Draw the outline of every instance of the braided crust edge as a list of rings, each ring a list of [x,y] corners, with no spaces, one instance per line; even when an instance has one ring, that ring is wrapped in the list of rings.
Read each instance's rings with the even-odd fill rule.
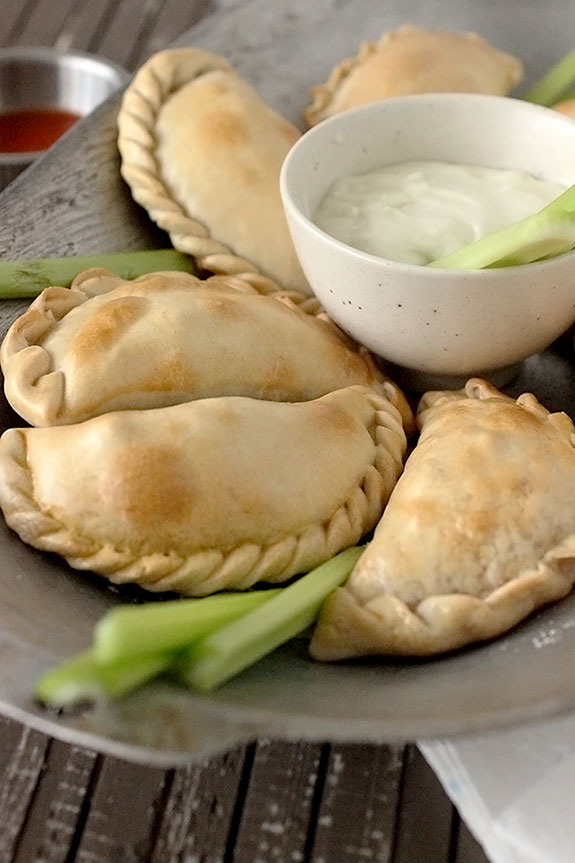
[[[88,537],[69,529],[63,520],[41,509],[34,498],[34,477],[28,462],[25,430],[11,428],[0,439],[0,501],[7,524],[26,542],[41,550],[60,554],[75,569],[95,571],[117,584],[136,583],[153,592],[173,591],[190,596],[201,596],[228,588],[245,589],[260,581],[280,582],[320,564],[341,550],[355,544],[377,523],[401,469],[406,440],[399,414],[386,398],[366,388],[361,387],[373,411],[373,423],[369,428],[375,446],[372,462],[367,465],[361,483],[355,487],[344,504],[338,507],[327,522],[311,525],[298,535],[280,537],[260,546],[250,541],[231,549],[208,548],[195,551],[186,556],[162,552],[140,556],[132,549],[96,544]]]
[[[199,270],[209,273],[239,276],[260,291],[265,286],[265,293],[282,290],[282,285],[263,275],[257,266],[212,237],[206,225],[188,215],[182,206],[174,200],[163,182],[155,154],[155,139],[152,131],[160,109],[169,94],[195,79],[211,71],[219,70],[236,74],[232,65],[223,57],[198,49],[184,48],[179,50],[169,49],[157,53],[140,68],[125,92],[118,118],[118,147],[121,157],[121,175],[129,186],[136,202],[146,209],[151,219],[161,228],[167,232],[174,247],[194,258]]]

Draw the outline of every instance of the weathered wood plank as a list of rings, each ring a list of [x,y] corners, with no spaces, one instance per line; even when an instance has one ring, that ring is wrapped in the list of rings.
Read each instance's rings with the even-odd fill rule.
[[[11,44],[28,45],[51,45],[55,43],[66,26],[67,22],[75,19],[75,12],[79,7],[78,0],[41,0],[33,6],[27,4],[30,11]]]
[[[51,741],[45,762],[13,860],[9,863],[63,863],[74,858],[71,853],[78,830],[82,825],[82,818],[93,773],[99,757],[93,752],[56,741]]]
[[[390,863],[393,859],[394,836],[400,790],[404,749],[399,746],[353,745],[331,745],[310,857],[312,863],[363,863],[367,860],[377,863]]]
[[[161,812],[168,773],[163,770],[125,762],[111,757],[103,758],[95,783],[91,791],[89,809],[81,835],[77,840],[75,863],[141,863],[148,860],[155,838],[155,832]]]
[[[1,7],[2,13],[2,26],[0,36],[2,46],[8,46],[17,44],[21,30],[26,27],[28,21],[34,10],[35,2],[27,2],[21,3],[8,0],[3,0]]]
[[[396,844],[393,863],[425,863],[430,860],[436,863],[448,863],[453,843],[454,824],[453,819],[453,808],[437,778],[419,751],[415,746],[409,746],[406,753],[398,812]]]
[[[314,797],[320,761],[321,746],[317,744],[262,740],[257,744],[232,856],[233,863],[270,863],[282,861],[300,861],[305,859],[305,852],[314,814]]]
[[[154,27],[154,20],[161,10],[164,0],[124,0],[112,9],[105,30],[100,33],[98,41],[98,52],[112,60],[127,68],[133,68],[133,58],[142,47],[146,45],[150,33]]]
[[[455,819],[458,825],[457,836],[453,863],[490,863],[482,848],[473,836],[463,821],[455,814]]]
[[[249,769],[250,756],[249,748],[239,747],[227,753],[177,770],[169,778],[170,786],[165,798],[162,818],[157,830],[157,839],[149,859],[149,863],[221,863],[228,863],[228,837],[233,828],[238,791],[245,767]]]
[[[0,716],[0,860],[4,863],[8,863],[12,860],[26,820],[28,811],[43,768],[45,756],[49,741],[46,736]]]
[[[167,47],[184,32],[196,24],[210,9],[210,0],[164,0],[163,4],[153,21],[153,26],[147,34],[145,40],[134,46],[131,58],[131,68],[136,69],[152,54]]]
[[[93,0],[93,2],[81,2],[75,7],[74,12],[66,26],[67,37],[64,41],[68,44],[63,47],[91,52],[97,54],[101,53],[101,46],[102,40],[114,20],[115,11],[119,4],[116,0]]]

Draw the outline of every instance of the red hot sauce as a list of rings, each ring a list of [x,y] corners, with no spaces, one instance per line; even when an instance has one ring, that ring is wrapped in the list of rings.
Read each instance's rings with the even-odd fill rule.
[[[33,108],[22,110],[13,110],[0,112],[0,153],[14,153],[37,152],[43,151],[53,144],[56,140],[80,118],[77,114],[55,108]]]

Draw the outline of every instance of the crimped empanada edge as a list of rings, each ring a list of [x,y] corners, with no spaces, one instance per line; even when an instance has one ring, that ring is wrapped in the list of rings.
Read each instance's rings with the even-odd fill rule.
[[[461,593],[427,596],[413,608],[393,594],[383,594],[362,604],[348,586],[339,587],[323,606],[310,646],[310,655],[321,661],[333,661],[369,655],[427,656],[447,652],[501,635],[539,608],[565,597],[575,585],[575,533],[566,537],[543,556],[535,568],[522,572],[484,597],[479,597]],[[421,397],[417,418],[445,402],[469,399],[480,400],[494,398],[516,404],[554,426],[575,446],[572,420],[563,412],[551,413],[532,393],[522,393],[515,399],[502,393],[488,381],[480,378],[470,378],[461,390],[430,391]]]
[[[32,424],[38,426],[50,425],[56,422],[64,403],[65,389],[63,372],[54,369],[50,355],[39,342],[63,319],[68,312],[89,299],[81,291],[55,286],[44,289],[26,311],[15,320],[6,333],[0,348],[0,362],[4,377],[4,389],[7,400],[14,410]]]
[[[372,54],[397,36],[409,31],[421,31],[425,29],[412,24],[406,24],[394,30],[384,31],[377,42],[370,41],[361,43],[355,56],[347,57],[334,66],[325,82],[315,85],[311,89],[311,103],[304,108],[302,115],[305,122],[308,127],[315,125],[326,117],[330,105],[338,89],[344,80]],[[509,90],[519,82],[523,74],[523,66],[517,58],[510,54],[490,45],[501,57],[506,59],[512,71]],[[488,44],[484,38],[474,31],[460,31],[467,38]]]
[[[268,293],[252,281],[241,276],[217,275],[202,280],[190,274],[171,271],[164,273],[151,273],[127,281],[102,268],[91,268],[78,274],[73,281],[70,289],[56,286],[45,289],[10,327],[0,347],[0,363],[4,372],[6,397],[13,409],[32,425],[45,426],[80,421],[74,417],[62,418],[65,400],[65,376],[62,370],[54,369],[50,354],[38,341],[45,338],[72,309],[97,296],[103,296],[128,281],[135,283],[160,275],[189,282],[198,287],[223,285],[234,290],[270,297],[299,313],[318,318],[333,327],[344,340],[349,337],[326,314],[315,297],[308,297],[289,290],[275,290]],[[415,427],[413,412],[402,390],[381,370],[369,350],[348,338],[350,349],[357,350],[373,375],[372,387],[387,398],[399,411],[407,434],[411,434]]]
[[[226,245],[212,237],[207,226],[200,221],[187,215],[183,207],[175,201],[162,181],[160,169],[156,157],[153,127],[165,98],[177,88],[208,72],[217,70],[237,74],[232,65],[223,57],[195,48],[165,49],[154,55],[139,69],[124,94],[118,117],[118,147],[121,158],[120,173],[128,185],[136,202],[146,209],[151,219],[161,228],[167,232],[174,247],[192,256],[199,270],[217,275],[239,275],[260,292],[267,293],[284,290],[283,286],[261,272],[254,263],[238,255]],[[185,80],[175,79],[173,57],[186,57],[187,73]],[[291,291],[292,295],[297,296],[297,291]]]
[[[337,508],[327,522],[312,525],[296,536],[281,536],[263,545],[247,542],[240,546],[223,551],[217,548],[202,549],[185,556],[170,552],[161,552],[141,556],[131,550],[95,543],[89,538],[69,528],[62,519],[41,510],[34,497],[34,479],[28,461],[25,429],[8,429],[0,439],[0,504],[7,524],[27,543],[41,550],[59,554],[75,569],[92,571],[104,576],[116,584],[136,583],[152,592],[175,591],[187,596],[201,596],[230,588],[245,589],[260,581],[278,583],[318,565],[346,547],[354,545],[375,526],[401,469],[406,441],[399,412],[386,398],[365,387],[355,387],[363,390],[373,409],[373,425],[368,428],[375,446],[373,460],[367,465],[361,483],[355,486],[346,502]]]
[[[568,595],[575,583],[575,534],[567,537],[544,555],[536,567],[521,573],[484,597],[456,593],[426,597],[413,608],[394,595],[383,595],[362,604],[345,585],[334,592],[324,604],[310,644],[310,655],[320,661],[335,661],[364,656],[391,656],[424,657],[448,652],[502,635],[528,617],[539,608],[557,601]]]
[[[317,124],[326,117],[326,112],[342,82],[349,76],[354,69],[360,65],[372,54],[377,50],[377,43],[370,41],[360,43],[357,53],[340,61],[334,66],[325,82],[311,86],[311,102],[303,109],[302,114],[306,126],[311,127]]]

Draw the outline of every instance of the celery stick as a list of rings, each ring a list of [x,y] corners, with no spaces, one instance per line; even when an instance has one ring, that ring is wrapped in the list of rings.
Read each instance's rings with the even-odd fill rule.
[[[427,265],[431,267],[451,269],[479,269],[520,265],[563,254],[575,248],[575,186],[571,188],[537,213],[471,243]]]
[[[165,270],[174,270],[194,273],[195,269],[192,258],[173,249],[128,251],[116,253],[27,260],[0,260],[0,299],[33,298],[47,287],[54,285],[66,287],[70,285],[75,276],[84,270],[94,267],[102,267],[110,270],[123,278],[130,279],[151,272]]]
[[[179,649],[188,646],[194,641],[276,596],[281,592],[281,588],[215,595],[202,598],[177,600],[116,607],[101,618],[94,630],[94,654],[100,662],[118,661],[147,654]]]
[[[559,100],[566,89],[575,83],[575,50],[571,50],[555,64],[537,81],[531,87],[523,97],[527,101],[546,106],[551,106]]]
[[[552,211],[561,210],[564,212],[575,213],[575,186],[570,186],[562,193],[555,198],[547,205],[543,209],[547,211],[552,210]]]
[[[195,643],[176,660],[173,669],[178,679],[199,690],[206,692],[212,690],[282,644],[303,631],[313,623],[325,598],[338,586],[345,581],[363,551],[363,547],[353,547],[342,552],[283,589],[278,596],[263,605],[221,628]]]
[[[132,691],[159,674],[169,665],[174,657],[168,653],[160,653],[119,662],[102,663],[97,660],[92,650],[88,649],[44,673],[35,684],[34,695],[43,704],[54,707],[70,707],[76,704],[104,697],[115,698]]]

